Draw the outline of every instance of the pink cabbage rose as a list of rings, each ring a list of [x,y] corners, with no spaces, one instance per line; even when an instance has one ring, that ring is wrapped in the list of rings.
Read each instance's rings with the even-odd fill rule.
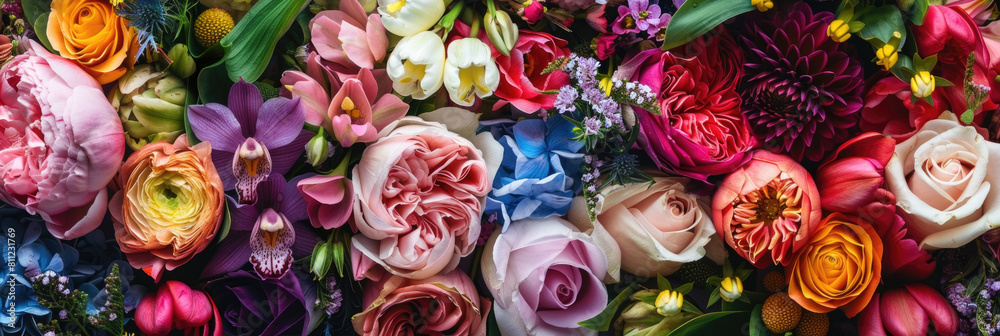
[[[728,175],[720,184],[713,198],[712,208],[713,222],[719,235],[742,257],[758,268],[763,268],[773,264],[789,265],[796,253],[808,243],[811,235],[822,219],[820,200],[815,183],[807,171],[788,156],[772,153],[765,150],[756,150],[747,164]]]
[[[423,280],[414,280],[397,276],[389,277],[377,283],[365,286],[362,300],[366,310],[352,317],[353,328],[359,334],[368,336],[423,335],[440,335],[485,336],[491,302],[488,298],[479,296],[476,287],[468,275],[458,269],[449,273],[437,275]]]
[[[551,217],[540,219],[526,219],[512,223],[505,232],[495,231],[483,251],[482,272],[486,284],[496,301],[494,308],[501,334],[509,336],[534,335],[597,335],[596,331],[580,327],[577,323],[595,316],[603,310],[608,301],[608,294],[602,280],[616,281],[608,271],[617,277],[618,259],[609,260],[609,256],[617,257],[618,247],[613,241],[607,245],[596,230],[591,235],[581,232],[572,224],[562,219]]]
[[[989,230],[1000,226],[1000,194],[992,187],[1000,185],[1000,165],[996,162],[1000,157],[1000,144],[985,140],[981,129],[960,124],[953,113],[946,113],[939,119],[929,121],[912,137],[896,145],[895,154],[886,167],[886,184],[897,200],[897,205],[910,233],[924,249],[957,248],[970,242]]]
[[[665,276],[674,273],[685,263],[695,261],[707,256],[721,263],[727,253],[716,232],[710,214],[710,205],[684,189],[688,179],[673,177],[653,177],[653,184],[643,183],[610,186],[602,191],[595,207],[596,221],[592,224],[602,226],[617,243],[621,251],[621,268],[633,274],[646,277]],[[577,225],[591,221],[583,198],[576,198],[570,210],[569,220]]]
[[[557,91],[561,87],[570,83],[568,74],[561,71],[555,71],[545,74],[541,74],[549,63],[560,57],[567,57],[571,54],[567,46],[568,42],[546,33],[529,30],[520,30],[517,42],[510,52],[510,56],[505,56],[495,49],[493,55],[496,60],[500,75],[500,83],[494,94],[505,101],[497,102],[495,109],[507,102],[511,103],[514,107],[526,113],[535,113],[541,110],[552,109],[556,98],[556,94],[545,94],[544,91]]]
[[[108,101],[97,81],[73,62],[52,54],[36,43],[24,40],[28,47],[28,52],[16,57],[0,71],[0,200],[43,218],[51,234],[60,239],[74,239],[89,233],[100,225],[107,210],[108,196],[106,188],[121,164],[125,146],[124,134],[118,114]]]
[[[882,336],[888,335],[907,336],[920,336],[929,334],[930,323],[932,324],[937,335],[954,335],[958,329],[959,319],[955,310],[947,300],[933,288],[923,284],[909,284],[902,287],[891,289],[882,293],[876,293],[868,305],[861,313],[858,320],[858,331],[859,335]]]
[[[423,279],[455,268],[460,258],[472,252],[481,229],[480,222],[487,193],[491,190],[492,180],[502,155],[502,148],[489,133],[475,135],[475,128],[478,124],[475,114],[456,108],[444,108],[415,117],[406,117],[390,125],[379,134],[380,139],[365,150],[352,175],[355,198],[353,217],[354,223],[360,233],[352,238],[354,274],[357,279],[368,277],[376,280],[382,276],[374,264],[396,275],[414,279]]]
[[[318,54],[324,59],[332,62],[353,73],[360,68],[374,69],[376,62],[382,61],[386,55],[388,44],[386,33],[379,14],[375,13],[366,16],[365,10],[357,0],[341,0],[339,10],[320,11],[310,22],[311,42]]]

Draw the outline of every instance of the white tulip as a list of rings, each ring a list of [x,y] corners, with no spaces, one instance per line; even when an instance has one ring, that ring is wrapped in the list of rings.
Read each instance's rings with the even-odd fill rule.
[[[478,39],[470,37],[454,41],[448,46],[447,59],[444,70],[444,85],[447,90],[452,101],[461,106],[472,106],[476,96],[482,98],[490,96],[499,84],[499,72],[496,64],[492,57],[490,47]]]
[[[441,18],[445,12],[446,6],[444,0],[378,0],[378,11],[381,16],[381,20],[386,30],[396,35],[404,37],[414,35],[427,30],[434,26]]]
[[[433,32],[425,31],[413,36],[403,38],[397,45],[389,57],[387,64],[387,74],[393,82],[393,89],[402,96],[411,96],[416,99],[424,99],[435,93],[442,85],[445,63],[445,49],[441,38]]]

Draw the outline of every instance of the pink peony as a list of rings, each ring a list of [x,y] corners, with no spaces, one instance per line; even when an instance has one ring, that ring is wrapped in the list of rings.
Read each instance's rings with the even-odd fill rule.
[[[106,212],[108,199],[106,187],[121,165],[125,143],[123,129],[117,113],[108,101],[97,82],[75,63],[50,53],[36,43],[29,42],[27,53],[17,56],[0,71],[0,173],[0,200],[40,216],[46,221],[49,230],[56,238],[69,239],[81,237],[99,226]]]

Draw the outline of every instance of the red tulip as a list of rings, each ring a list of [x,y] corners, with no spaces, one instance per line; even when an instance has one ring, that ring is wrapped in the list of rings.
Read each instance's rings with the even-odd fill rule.
[[[875,197],[871,202],[857,210],[855,214],[868,222],[872,224],[882,241],[884,247],[882,267],[883,282],[892,283],[909,283],[922,281],[932,274],[936,267],[936,262],[932,260],[932,256],[925,250],[921,249],[915,240],[908,236],[905,222],[896,212],[896,201],[894,195],[887,190],[879,188],[875,193]]]
[[[880,294],[876,294],[865,310],[861,312],[858,325],[860,335],[880,336],[889,334],[897,336],[920,336],[928,334],[929,322],[933,323],[935,331],[940,335],[949,336],[956,334],[958,326],[958,316],[956,312],[941,294],[930,287],[922,284],[912,284],[899,288],[895,288]]]
[[[145,296],[140,302],[136,309],[135,318],[136,324],[142,333],[153,336],[165,336],[173,329],[184,330],[186,335],[211,335],[218,336],[222,335],[221,319],[213,302],[203,291],[193,290],[184,283],[176,281],[168,281],[157,290],[157,292]],[[214,318],[214,328],[207,324]]]
[[[876,190],[882,186],[884,179],[884,167],[892,156],[895,148],[895,141],[878,133],[870,132],[858,136],[841,145],[820,167],[816,176],[816,180],[819,191],[822,208],[827,211],[836,212],[852,212],[874,200]]]

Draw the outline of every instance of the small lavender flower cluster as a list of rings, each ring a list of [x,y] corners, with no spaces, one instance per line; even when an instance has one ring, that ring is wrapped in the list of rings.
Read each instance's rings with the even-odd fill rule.
[[[980,332],[985,335],[996,335],[1000,326],[1000,313],[998,305],[992,303],[997,300],[997,292],[1000,291],[1000,281],[991,278],[986,280],[982,288],[979,292],[976,301],[978,307],[975,319],[976,323]]]
[[[322,309],[329,317],[339,312],[342,305],[343,299],[342,291],[337,286],[337,282],[334,276],[330,276],[321,282],[320,295],[314,304],[318,307]]]

